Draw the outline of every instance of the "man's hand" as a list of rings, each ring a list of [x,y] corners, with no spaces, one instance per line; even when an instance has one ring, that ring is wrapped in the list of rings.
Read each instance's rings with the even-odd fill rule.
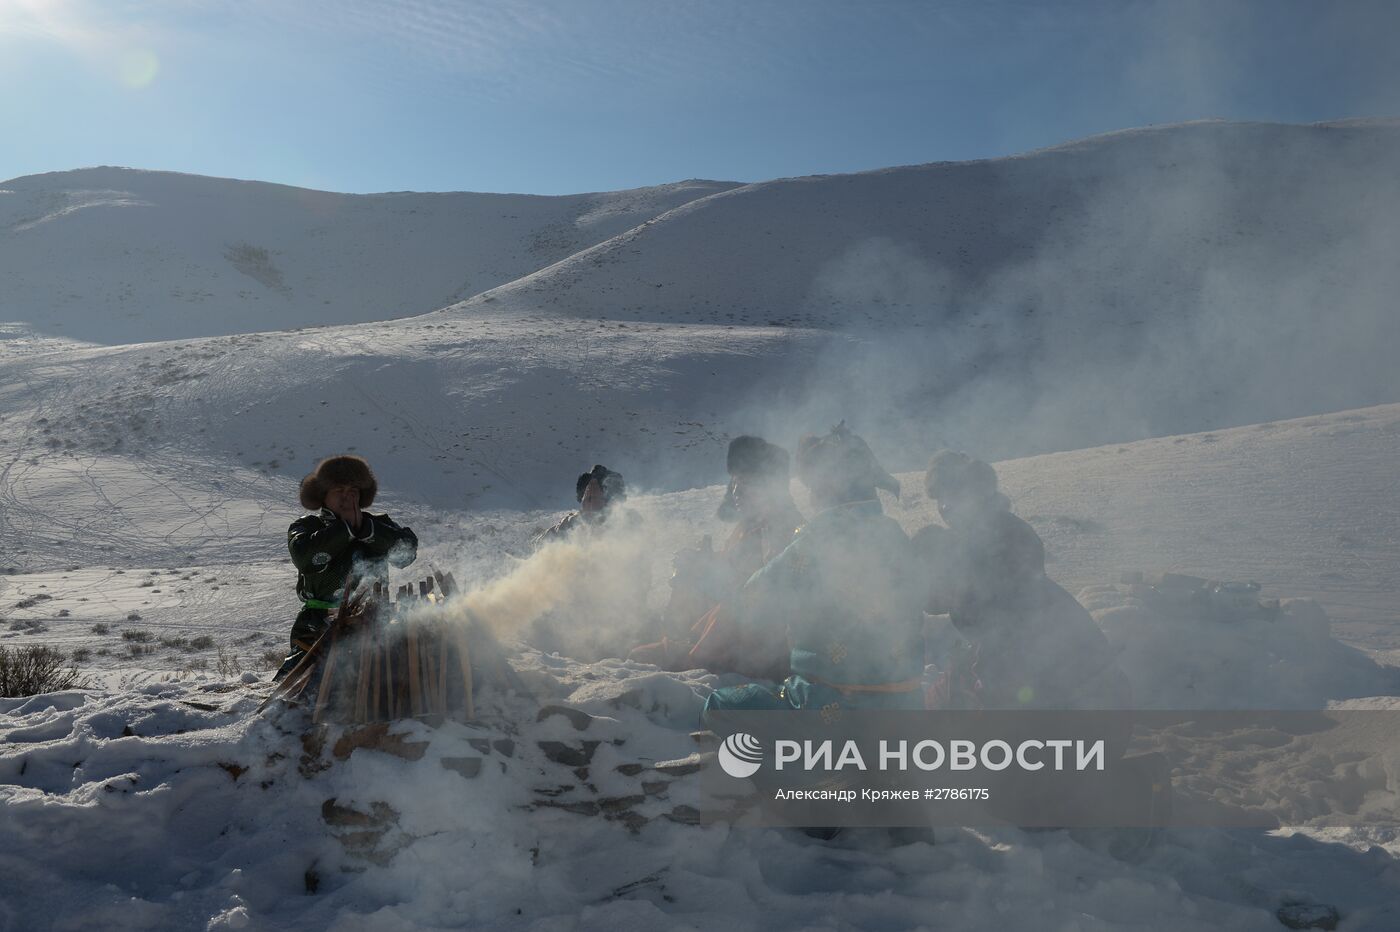
[[[361,523],[362,515],[359,504],[359,489],[352,486],[339,486],[331,489],[327,492],[325,503],[328,508],[341,519],[353,530],[358,530]]]

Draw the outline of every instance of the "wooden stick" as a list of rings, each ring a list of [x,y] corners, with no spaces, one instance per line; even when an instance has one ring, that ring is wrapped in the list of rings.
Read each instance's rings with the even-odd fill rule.
[[[441,711],[436,689],[437,681],[435,662],[440,651],[435,648],[438,641],[435,630],[428,629],[420,643],[420,649],[423,662],[423,677],[426,712],[431,713],[436,713]]]
[[[422,710],[422,698],[420,680],[419,649],[416,625],[409,623],[407,627],[406,637],[409,695],[409,707],[405,711],[414,716],[421,714]]]
[[[336,654],[334,647],[339,637],[339,625],[333,624],[330,634],[330,642],[327,646],[318,695],[315,704],[312,719],[313,723],[320,724],[326,707],[336,666]]]
[[[448,660],[448,639],[442,630],[443,626],[439,624],[439,631],[437,641],[439,647],[438,660],[438,679],[437,698],[439,707],[438,711],[444,714],[448,712],[447,678]]]
[[[368,713],[370,722],[382,721],[384,717],[381,713],[381,709],[387,712],[383,689],[384,685],[383,674],[384,644],[377,624],[373,633],[372,652],[372,678],[369,709]]]
[[[372,627],[365,633],[369,639],[368,651],[370,671],[369,672],[369,688],[367,693],[366,712],[366,722],[374,722],[378,720],[378,706],[380,691],[380,681],[379,662],[380,656],[378,632]]]
[[[330,626],[331,637],[326,646],[322,683],[312,721],[319,725],[328,715],[343,719],[347,711],[345,707],[348,678],[342,671],[348,661],[353,663],[354,655],[346,650],[338,649],[341,641],[363,609],[366,594],[357,591],[358,579],[353,578],[346,583],[345,593],[353,593],[344,598]]]
[[[276,699],[299,694],[314,669],[316,658],[325,652],[330,642],[331,630],[334,626],[334,619],[321,634],[309,649],[275,689],[257,708],[256,713],[260,713]]]
[[[453,624],[450,629],[456,644],[459,662],[462,670],[462,680],[464,688],[464,714],[467,721],[475,719],[473,689],[473,681],[468,640],[465,632],[460,625]]]
[[[435,570],[434,575],[436,576],[439,587],[444,596],[450,598],[458,592],[454,576],[449,572],[439,572]]]
[[[358,662],[356,671],[355,696],[352,715],[355,723],[362,724],[366,722],[370,670],[368,635],[364,625],[360,623],[355,648]]]
[[[408,629],[406,623],[401,620],[396,623],[396,636],[394,640],[394,659],[397,690],[396,707],[396,715],[401,718],[411,716],[411,701],[410,666],[408,654],[407,637]]]
[[[260,713],[275,700],[289,696],[298,695],[304,688],[311,675],[311,668],[302,666],[300,661],[297,666],[278,684],[274,690],[256,709],[254,713]]]
[[[385,687],[385,709],[388,720],[393,721],[397,716],[397,699],[396,684],[394,675],[395,645],[395,638],[387,631],[382,647],[382,654],[384,667]]]

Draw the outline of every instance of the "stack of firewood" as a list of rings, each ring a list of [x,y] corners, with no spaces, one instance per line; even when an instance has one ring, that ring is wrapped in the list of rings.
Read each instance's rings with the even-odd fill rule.
[[[399,586],[395,591],[380,582],[344,601],[326,631],[268,699],[310,704],[313,723],[366,724],[416,717],[475,718],[474,690],[482,679],[511,681],[513,676],[494,641],[481,626],[448,621],[424,609],[446,601],[457,590],[451,574],[436,573],[414,585]]]

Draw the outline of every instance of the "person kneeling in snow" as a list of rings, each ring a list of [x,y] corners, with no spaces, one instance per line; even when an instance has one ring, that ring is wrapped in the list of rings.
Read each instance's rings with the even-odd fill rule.
[[[591,470],[580,475],[576,483],[576,499],[580,506],[579,510],[570,513],[535,538],[533,543],[536,550],[548,543],[565,539],[581,528],[603,526],[616,506],[626,500],[626,486],[622,475],[598,463]]]
[[[342,455],[325,458],[300,484],[300,503],[311,512],[296,520],[288,529],[288,547],[298,574],[296,591],[303,604],[290,632],[291,652],[273,678],[279,679],[291,670],[327,627],[330,615],[346,594],[344,588],[350,579],[387,579],[387,566],[404,567],[415,561],[418,541],[412,529],[398,525],[385,514],[372,514],[363,510],[373,503],[378,484],[367,462],[359,456]]]
[[[787,648],[780,635],[757,641],[738,629],[735,616],[737,595],[751,576],[790,544],[804,520],[791,498],[789,455],[784,449],[756,436],[739,436],[730,443],[726,460],[730,481],[717,515],[723,520],[738,522],[721,552],[712,551],[708,537],[701,547],[679,551],[675,557],[671,598],[665,613],[667,624],[683,624],[681,636],[633,648],[628,660],[652,663],[674,670],[704,669],[716,672],[737,672],[761,678],[782,677],[787,665]]]
[[[797,471],[819,512],[799,530],[792,543],[751,578],[740,594],[739,626],[759,633],[785,631],[791,648],[788,677],[776,688],[755,684],[717,689],[707,699],[701,721],[708,727],[725,730],[711,715],[729,711],[816,708],[833,712],[842,708],[922,708],[923,634],[922,600],[926,591],[908,538],[896,522],[883,514],[876,488],[898,493],[899,485],[880,465],[864,441],[842,424],[825,436],[804,436],[798,448]]]
[[[930,580],[926,610],[931,614],[949,614],[953,625],[968,643],[954,653],[929,698],[930,706],[1014,709],[1110,709],[1127,707],[1131,699],[1127,680],[1115,662],[1113,651],[1092,617],[1070,594],[1045,576],[1044,544],[1028,523],[1011,513],[1009,500],[998,491],[996,473],[990,464],[947,449],[933,455],[924,482],[947,527],[931,525],[916,533],[912,543]]]

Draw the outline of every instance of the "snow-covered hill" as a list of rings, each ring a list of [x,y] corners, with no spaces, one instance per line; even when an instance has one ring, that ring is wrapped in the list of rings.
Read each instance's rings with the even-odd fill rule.
[[[728,183],[692,181],[629,191],[557,197],[460,193],[345,195],[264,183],[115,168],[94,168],[21,177],[0,184],[0,321],[21,321],[40,333],[102,343],[126,343],[382,320],[424,313],[519,278],[691,200],[735,186]]]
[[[1393,260],[1400,233],[1400,122],[1366,121],[1306,126],[1206,122],[1118,132],[1016,157],[762,182],[696,200],[525,278],[478,296],[446,313],[472,315],[484,308],[650,323],[691,322],[812,327],[860,334],[864,351],[839,350],[800,382],[808,417],[823,419],[844,408],[881,417],[905,404],[962,444],[994,447],[998,455],[1071,448],[1117,439],[1177,433],[1394,401],[1400,393],[1391,347],[1400,343],[1400,266]]]
[[[1122,316],[1122,327],[1192,299],[1209,276],[1232,269],[1276,269],[1281,261],[1306,262],[1311,270],[1341,271],[1350,251],[1357,262],[1382,259],[1381,245],[1369,240],[1383,223],[1391,233],[1399,190],[1393,169],[1400,147],[1400,121],[1362,121],[1305,126],[1207,121],[1116,132],[1008,158],[902,167],[854,174],[780,179],[736,187],[699,198],[470,303],[491,301],[587,317],[686,322],[788,323],[841,329],[865,325],[938,327],[945,319],[1009,308],[1022,314],[1082,311],[1091,320]],[[1090,293],[1106,300],[1112,312],[1078,307]]]
[[[790,366],[814,355],[826,338],[784,328],[730,329],[701,325],[637,328],[596,321],[491,316],[411,319],[359,326],[60,351],[0,358],[0,459],[0,499],[9,505],[0,521],[45,533],[41,522],[24,520],[33,500],[61,493],[36,476],[73,476],[79,483],[75,507],[92,476],[130,468],[174,489],[219,480],[241,489],[260,482],[267,497],[285,500],[316,459],[334,450],[361,452],[379,468],[386,493],[441,508],[496,506],[539,507],[571,501],[573,477],[598,461],[620,469],[643,489],[686,487],[706,481],[728,428],[758,378],[779,360]],[[101,515],[85,512],[84,522],[95,529],[116,518],[98,488]]]
[[[999,458],[1332,411],[1400,399],[1391,346],[1400,345],[1399,272],[1390,247],[1400,239],[1395,123],[1306,126],[1195,124],[1119,133],[1021,157],[730,187],[705,183],[573,198],[422,195],[343,196],[166,174],[101,170],[17,180],[0,199],[6,319],[20,300],[38,308],[30,322],[69,320],[40,340],[23,324],[0,340],[4,456],[15,471],[54,457],[82,470],[83,457],[115,452],[160,475],[163,461],[213,464],[231,476],[246,468],[291,483],[325,450],[353,447],[391,470],[389,484],[433,505],[544,505],[588,462],[614,463],[648,489],[679,488],[702,481],[727,432],[791,433],[848,417],[909,469],[932,447],[952,444]],[[238,241],[266,251],[287,290],[258,283],[227,256]],[[384,321],[514,277],[525,276],[434,314]],[[146,344],[90,349],[53,339],[62,332]],[[218,293],[192,315],[185,288],[196,280]],[[369,317],[377,320],[297,334],[281,327]],[[138,327],[110,299],[148,316]],[[233,334],[162,342],[199,331]]]
[[[321,454],[352,448],[381,469],[386,495],[435,508],[565,506],[572,475],[596,461],[621,469],[638,488],[661,491],[707,483],[729,434],[758,430],[786,441],[847,416],[900,468],[913,468],[939,444],[997,457],[1296,416],[1400,398],[1396,265],[1386,249],[1397,240],[1396,124],[1305,126],[1194,124],[1115,134],[1017,158],[748,185],[707,195],[704,183],[594,197],[519,200],[520,227],[491,226],[486,258],[507,256],[548,217],[602,237],[683,199],[688,203],[535,274],[434,314],[302,331],[284,330],[101,347],[0,340],[0,523],[25,535],[16,551],[41,551],[41,539],[67,540],[74,553],[103,553],[131,506],[106,495],[107,477],[139,476],[150,491],[191,503],[194,530],[242,507],[207,486],[211,478],[262,502],[290,501],[293,485]],[[310,262],[342,262],[362,232],[376,250],[419,221],[384,206],[411,202],[470,239],[480,195],[386,195],[365,199],[166,174],[99,170],[22,179],[0,205],[58,185],[118,191],[165,207],[11,208],[0,255],[20,282],[56,297],[72,276],[108,274],[96,259],[118,233],[140,243],[152,236],[221,263],[225,226],[201,219],[214,213],[279,233]],[[403,280],[367,264],[361,291],[419,287],[454,264],[428,252]],[[344,248],[323,249],[305,232],[320,202],[365,221],[331,225]],[[812,303],[845,255],[871,288]],[[225,331],[257,329],[260,318],[241,303],[218,315]],[[75,303],[89,326],[117,326],[102,307]],[[45,263],[24,252],[33,235],[53,240]],[[151,259],[151,283],[170,283],[170,261]],[[158,303],[151,329],[181,328]],[[754,315],[760,305],[775,309],[771,327]],[[30,567],[30,553],[16,552],[9,562]]]

